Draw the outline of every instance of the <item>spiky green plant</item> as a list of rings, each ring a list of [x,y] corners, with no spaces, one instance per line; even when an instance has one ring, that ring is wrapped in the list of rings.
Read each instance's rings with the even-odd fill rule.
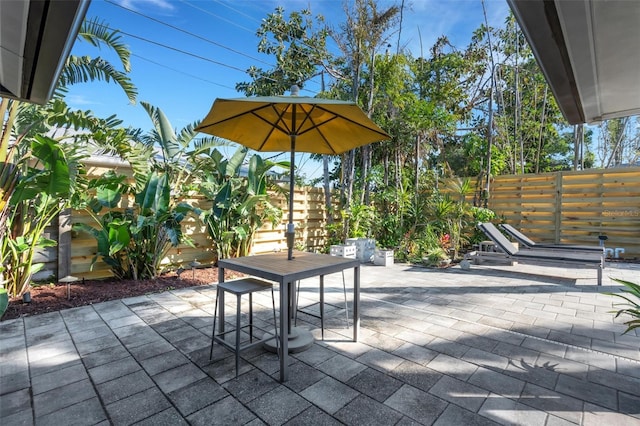
[[[625,334],[632,330],[640,327],[640,285],[622,279],[612,278],[615,281],[626,286],[618,293],[607,292],[606,294],[623,299],[626,302],[614,303],[614,306],[624,306],[624,308],[616,311],[609,311],[616,314],[615,319],[624,314],[626,314],[632,318],[623,323],[628,327],[623,334]]]

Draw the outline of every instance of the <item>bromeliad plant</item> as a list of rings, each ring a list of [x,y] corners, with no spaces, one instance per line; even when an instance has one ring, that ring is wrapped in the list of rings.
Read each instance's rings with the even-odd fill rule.
[[[613,293],[609,292],[604,294],[606,294],[623,299],[627,303],[615,303],[614,306],[625,306],[625,308],[617,311],[611,311],[612,313],[616,313],[615,318],[617,318],[622,315],[626,315],[632,318],[623,323],[628,327],[623,334],[625,334],[637,328],[640,328],[640,285],[624,280],[613,278],[613,280],[625,286],[621,291],[621,293]]]

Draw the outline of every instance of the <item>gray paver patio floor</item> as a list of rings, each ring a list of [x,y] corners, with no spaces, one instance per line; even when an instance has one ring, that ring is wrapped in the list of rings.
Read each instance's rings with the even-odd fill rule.
[[[397,264],[388,268],[364,265],[362,269],[362,321],[360,342],[350,342],[341,305],[341,274],[326,277],[327,298],[337,306],[329,309],[324,341],[319,340],[307,351],[292,355],[290,381],[279,384],[277,356],[257,347],[243,354],[239,377],[236,381],[232,353],[216,345],[212,362],[208,360],[215,286],[198,287],[109,302],[0,323],[0,422],[3,426],[25,424],[85,425],[102,424],[195,425],[232,424],[475,425],[510,424],[535,425],[640,425],[640,333],[621,334],[625,327],[610,312],[614,298],[601,293],[621,288],[607,277],[636,280],[640,275],[639,265],[617,265],[606,268],[604,286],[597,288],[594,270],[520,266],[475,265],[468,271],[455,268],[435,270]],[[270,321],[270,295],[255,295],[257,321]],[[305,280],[300,305],[317,301],[317,281]],[[300,313],[298,323],[320,337],[319,320]],[[234,300],[226,306],[232,314]]]

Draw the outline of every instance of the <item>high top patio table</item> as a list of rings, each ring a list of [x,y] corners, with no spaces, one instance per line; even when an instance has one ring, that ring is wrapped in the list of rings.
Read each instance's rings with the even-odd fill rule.
[[[286,252],[277,253],[218,260],[219,282],[224,282],[224,270],[228,269],[279,283],[280,289],[280,338],[281,342],[280,371],[280,381],[288,381],[288,358],[290,350],[290,340],[294,346],[297,339],[305,339],[304,334],[310,335],[309,331],[291,328],[291,320],[293,312],[293,293],[294,283],[299,280],[319,276],[322,287],[325,275],[342,271],[349,268],[354,268],[353,327],[353,342],[358,340],[360,321],[359,313],[360,283],[360,264],[359,260],[305,252],[295,252],[293,260],[288,260]],[[220,331],[224,331],[224,309],[220,316]]]

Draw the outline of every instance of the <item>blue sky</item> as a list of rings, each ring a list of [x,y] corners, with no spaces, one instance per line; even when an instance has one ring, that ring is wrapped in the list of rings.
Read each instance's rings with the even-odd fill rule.
[[[204,117],[217,97],[243,97],[234,88],[236,83],[249,80],[245,70],[254,65],[268,69],[275,62],[269,57],[257,54],[258,39],[255,34],[261,20],[280,6],[284,7],[286,14],[310,6],[313,15],[322,14],[329,25],[337,28],[345,21],[342,0],[301,1],[297,0],[274,1],[240,0],[92,0],[86,18],[97,17],[111,28],[122,31],[122,39],[131,49],[132,80],[139,90],[138,100],[148,102],[164,111],[175,128],[180,128]],[[472,33],[484,20],[481,0],[406,0],[400,43],[416,56],[420,54],[420,40],[426,53],[438,36],[447,35],[454,46],[464,48],[468,43]],[[99,118],[116,114],[127,125],[148,130],[152,124],[141,105],[131,105],[125,95],[113,84],[91,83],[72,87],[67,96],[68,105],[85,110],[92,110]],[[509,10],[505,0],[484,0],[490,25],[501,26]],[[114,62],[114,57],[105,51],[99,52],[85,42],[76,42],[72,52],[76,55],[102,56]],[[301,156],[297,161],[308,177],[321,174],[321,165],[309,161],[307,156]],[[302,95],[313,96],[320,90],[319,78],[308,83]],[[381,8],[394,3],[384,0],[378,0]],[[395,48],[397,36],[391,41]],[[186,34],[179,29],[196,35]]]

